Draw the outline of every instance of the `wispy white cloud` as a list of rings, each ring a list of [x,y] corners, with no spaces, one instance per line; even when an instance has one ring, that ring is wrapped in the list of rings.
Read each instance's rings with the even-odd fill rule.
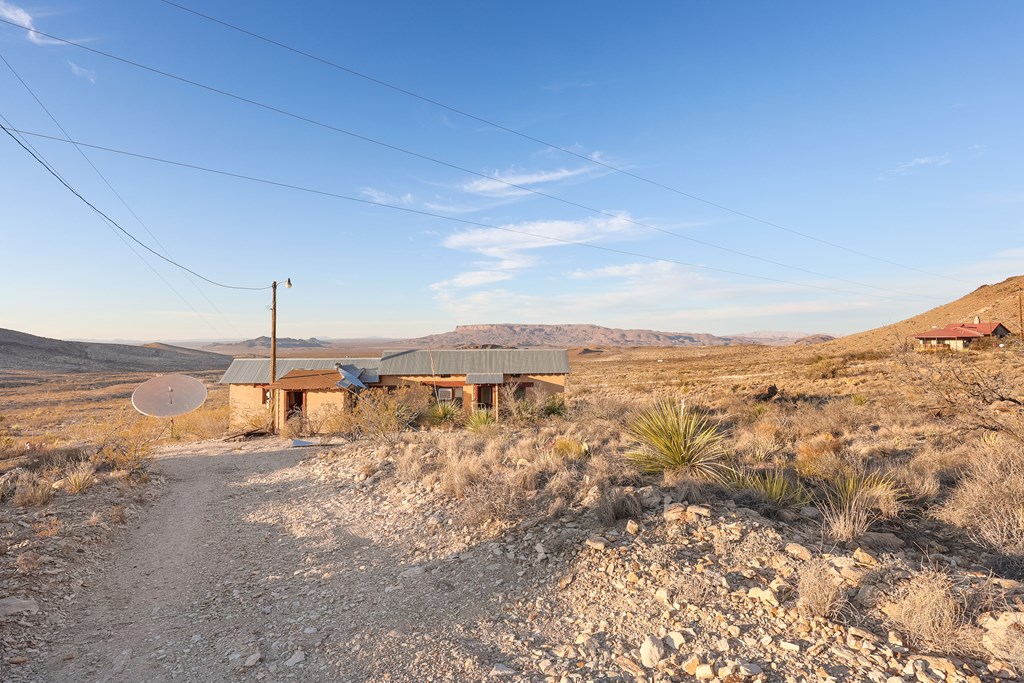
[[[573,168],[559,168],[547,170],[527,171],[516,169],[487,173],[492,178],[477,178],[462,184],[460,189],[467,193],[492,197],[517,197],[531,194],[531,190],[539,186],[563,181],[574,178],[595,176],[601,170],[590,165]]]
[[[68,61],[72,74],[90,82],[95,85],[97,76],[96,71],[82,67],[75,63],[70,61]]]
[[[38,45],[53,45],[62,44],[61,41],[56,41],[45,37],[39,34],[36,30],[33,17],[27,11],[20,7],[4,0],[0,0],[0,17],[1,17],[26,29],[28,40]]]
[[[658,273],[668,272],[675,268],[675,264],[658,261],[634,263],[608,266],[594,269],[577,269],[566,274],[572,279],[581,280],[645,277]]]
[[[472,253],[486,258],[471,262],[472,269],[430,286],[436,292],[475,287],[514,279],[520,273],[538,264],[537,250],[564,245],[570,243],[602,241],[626,235],[633,226],[627,214],[572,221],[549,220],[519,223],[493,228],[472,229],[448,235],[441,243],[447,248]]]
[[[952,161],[949,154],[945,153],[946,154],[918,157],[908,161],[899,163],[893,168],[888,170],[885,175],[890,177],[908,175],[920,167],[933,166],[941,166],[950,164]]]
[[[395,195],[370,187],[364,187],[359,190],[360,193],[376,203],[391,205],[401,205],[406,206],[414,203],[414,196],[410,193],[406,193],[402,195]]]

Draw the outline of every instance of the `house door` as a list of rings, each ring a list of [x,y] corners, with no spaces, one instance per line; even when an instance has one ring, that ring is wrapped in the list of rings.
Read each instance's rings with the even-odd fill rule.
[[[493,407],[494,395],[494,387],[489,385],[480,385],[477,389],[477,399],[478,407],[482,409],[490,409]]]
[[[294,414],[303,414],[305,411],[305,392],[297,391],[289,391],[286,393],[285,416],[290,416]]]

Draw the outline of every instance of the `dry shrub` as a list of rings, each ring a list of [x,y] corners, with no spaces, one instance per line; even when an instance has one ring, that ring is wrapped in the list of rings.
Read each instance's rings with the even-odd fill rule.
[[[569,435],[558,436],[553,440],[551,448],[553,454],[559,458],[571,460],[579,460],[586,456],[589,451],[588,445],[576,437]]]
[[[96,469],[94,465],[90,463],[81,463],[65,475],[64,482],[64,490],[72,494],[78,494],[90,488],[95,482]]]
[[[37,570],[43,563],[43,556],[36,552],[32,551],[26,551],[19,554],[15,561],[15,567],[18,572],[24,574],[29,574]]]
[[[230,406],[226,403],[211,406],[208,402],[200,408],[185,415],[180,416],[174,419],[174,428],[172,437],[178,439],[188,438],[195,440],[205,440],[219,437],[225,434],[228,430],[230,415]]]
[[[112,522],[119,525],[124,525],[127,521],[127,515],[125,506],[121,505],[115,505],[110,508],[109,515]]]
[[[833,618],[837,616],[846,604],[846,591],[840,578],[828,562],[820,558],[816,558],[803,565],[799,572],[799,580],[797,588],[797,605],[799,610],[805,614],[818,617]]]
[[[13,504],[18,507],[37,507],[47,504],[53,496],[53,488],[51,482],[31,472],[24,472],[18,479],[13,499]]]
[[[235,410],[234,417],[230,424],[230,427],[245,432],[251,432],[270,431],[271,427],[271,418],[270,405],[265,406],[243,408]]]
[[[635,494],[625,492],[620,488],[616,487],[603,492],[597,504],[596,511],[598,522],[606,526],[612,526],[616,521],[624,519],[641,519],[643,512],[641,501]]]
[[[421,479],[427,470],[425,463],[425,456],[418,445],[414,443],[405,443],[396,459],[396,471],[399,478],[405,481],[417,481]]]
[[[441,490],[446,494],[459,498],[464,497],[472,485],[481,480],[485,473],[482,461],[478,455],[474,453],[465,454],[459,453],[449,453],[444,459],[440,469],[440,476]]]
[[[573,496],[579,489],[579,480],[578,475],[575,471],[568,469],[556,471],[547,483],[546,490],[557,498],[571,500]]]
[[[929,569],[916,574],[898,594],[893,602],[883,609],[898,628],[904,632],[916,645],[951,654],[971,654],[979,651],[980,630],[972,625],[973,619],[978,610],[988,602],[988,596],[957,585],[948,573]]]
[[[691,604],[701,606],[706,605],[708,600],[714,596],[716,591],[710,579],[704,574],[699,574],[686,572],[676,575],[670,585],[675,593],[675,600],[681,604]]]
[[[1024,451],[1008,443],[1001,443],[982,452],[971,462],[968,472],[945,505],[938,511],[937,516],[945,521],[967,530],[992,547],[1008,555],[1024,556]]]
[[[55,536],[61,531],[62,523],[58,517],[46,517],[45,521],[39,522],[32,526],[38,538],[46,538]]]
[[[147,467],[156,444],[163,432],[163,427],[158,421],[145,418],[138,418],[119,422],[101,444],[96,455],[96,460],[100,465],[116,471],[131,473],[141,472]]]
[[[845,444],[843,440],[838,439],[830,432],[820,433],[809,439],[797,443],[795,465],[801,476],[811,478],[828,478],[843,468],[843,459],[842,454]]]
[[[352,409],[353,431],[376,442],[389,445],[393,444],[398,440],[400,433],[409,428],[428,408],[433,400],[430,387],[423,385],[403,385],[391,391],[384,389],[371,389],[361,392]]]
[[[103,519],[102,514],[98,510],[94,510],[88,518],[86,519],[85,524],[89,526],[98,526],[102,523]]]

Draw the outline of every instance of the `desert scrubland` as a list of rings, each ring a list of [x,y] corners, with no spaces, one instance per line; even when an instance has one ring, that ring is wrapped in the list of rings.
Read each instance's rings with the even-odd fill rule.
[[[354,415],[320,415],[289,426],[315,445],[295,450],[280,436],[226,442],[226,393],[214,384],[206,407],[171,425],[127,412],[129,392],[148,375],[6,375],[0,414],[5,452],[0,525],[0,588],[4,676],[10,680],[465,680],[778,680],[966,681],[1012,679],[1024,673],[1024,355],[1016,343],[962,353],[919,354],[896,345],[838,342],[818,346],[574,350],[567,394],[537,402],[508,402],[500,415],[462,415],[412,392],[400,400],[372,401]],[[155,561],[186,553],[190,562]]]

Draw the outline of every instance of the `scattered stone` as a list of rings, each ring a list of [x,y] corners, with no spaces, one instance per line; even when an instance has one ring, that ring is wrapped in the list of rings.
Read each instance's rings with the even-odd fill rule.
[[[515,675],[516,671],[510,667],[502,663],[495,663],[492,668],[489,675],[493,677],[498,677]]]
[[[798,543],[792,542],[785,545],[785,552],[794,557],[803,561],[809,561],[813,558],[811,552],[804,546]]]
[[[32,598],[24,599],[10,596],[0,599],[0,616],[8,616],[21,613],[29,613],[34,614],[39,612],[39,607],[36,601]]]
[[[287,667],[292,667],[296,665],[305,661],[306,657],[305,653],[302,649],[298,649],[300,650],[295,651],[284,664]]]
[[[420,565],[415,565],[401,572],[399,575],[400,578],[411,578],[420,576],[425,573],[425,568]]]
[[[256,665],[262,658],[261,652],[255,652],[247,657],[244,663],[244,668],[250,668]]]
[[[647,668],[653,668],[665,657],[665,646],[662,640],[650,634],[644,641],[640,648],[640,655],[642,665]]]
[[[598,536],[593,536],[585,540],[586,545],[591,548],[595,550],[601,551],[605,550],[608,542],[605,538]]]

